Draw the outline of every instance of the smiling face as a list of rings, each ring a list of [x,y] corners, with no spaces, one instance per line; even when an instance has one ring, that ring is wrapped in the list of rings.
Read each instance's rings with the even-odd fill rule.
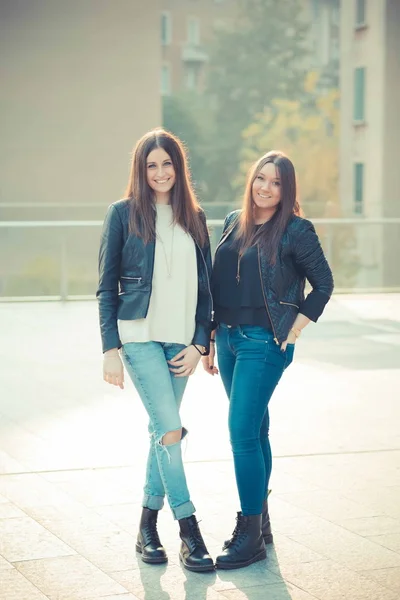
[[[252,198],[254,205],[254,210],[255,222],[264,222],[270,219],[275,212],[281,200],[281,181],[279,171],[273,163],[269,162],[264,165],[258,172],[252,184]]]
[[[169,203],[170,192],[175,183],[176,177],[175,171],[170,155],[162,148],[158,147],[151,151],[147,157],[146,166],[147,178],[147,182],[150,187],[156,194],[156,202],[165,204]]]

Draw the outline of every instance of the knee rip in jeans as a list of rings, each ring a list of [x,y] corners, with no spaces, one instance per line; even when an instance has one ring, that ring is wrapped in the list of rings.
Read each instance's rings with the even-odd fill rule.
[[[184,427],[175,430],[166,432],[156,440],[157,444],[167,453],[169,464],[171,461],[171,456],[168,450],[168,446],[172,446],[173,445],[178,444],[187,436],[188,430]]]

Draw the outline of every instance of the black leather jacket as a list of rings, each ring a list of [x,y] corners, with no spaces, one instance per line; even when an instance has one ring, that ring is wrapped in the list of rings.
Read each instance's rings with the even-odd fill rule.
[[[146,317],[151,295],[155,248],[155,242],[151,242],[146,245],[141,238],[129,233],[129,200],[120,200],[110,206],[106,215],[102,232],[99,256],[99,286],[96,294],[99,304],[99,313],[103,352],[113,348],[122,347],[118,333],[117,320],[133,320]],[[195,318],[196,324],[192,342],[206,347],[208,354],[213,308],[210,286],[211,266],[211,256],[209,241],[202,249],[195,241],[196,246],[198,281],[198,298]],[[201,212],[205,230],[207,231],[205,214]]]
[[[330,297],[334,288],[332,273],[325,257],[313,225],[309,220],[294,215],[289,222],[280,244],[275,265],[271,265],[262,251],[258,248],[259,267],[265,304],[273,329],[275,342],[279,344],[286,340],[290,330],[299,311],[313,321],[317,321]],[[222,236],[217,248],[222,244],[235,229],[238,223],[240,210],[231,213],[226,217]],[[311,284],[312,290],[305,299],[304,291],[306,279]]]

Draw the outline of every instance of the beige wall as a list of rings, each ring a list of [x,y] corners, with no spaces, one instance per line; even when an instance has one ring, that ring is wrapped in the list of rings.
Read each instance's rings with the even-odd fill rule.
[[[0,50],[3,64],[2,91],[4,107],[2,111],[1,159],[2,167],[0,201],[65,202],[99,202],[107,204],[119,198],[123,192],[128,176],[129,155],[135,140],[147,130],[161,123],[160,79],[161,52],[160,47],[160,6],[158,0],[144,2],[137,0],[2,0]]]

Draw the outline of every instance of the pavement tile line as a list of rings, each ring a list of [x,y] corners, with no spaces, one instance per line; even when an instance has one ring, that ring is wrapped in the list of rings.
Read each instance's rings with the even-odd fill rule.
[[[76,468],[65,469],[64,468],[48,470],[22,471],[9,472],[5,473],[0,473],[0,477],[31,475],[33,474],[40,475],[44,475],[56,473],[65,473],[103,471],[114,470],[136,467],[134,463],[130,464],[98,467]],[[346,451],[341,451],[323,452],[273,455],[274,460],[294,458],[321,457],[326,456],[336,456],[349,455],[368,454],[385,453],[400,452],[400,448],[386,448]],[[227,459],[191,460],[184,460],[185,464],[214,463],[232,463],[232,459],[226,458]]]

